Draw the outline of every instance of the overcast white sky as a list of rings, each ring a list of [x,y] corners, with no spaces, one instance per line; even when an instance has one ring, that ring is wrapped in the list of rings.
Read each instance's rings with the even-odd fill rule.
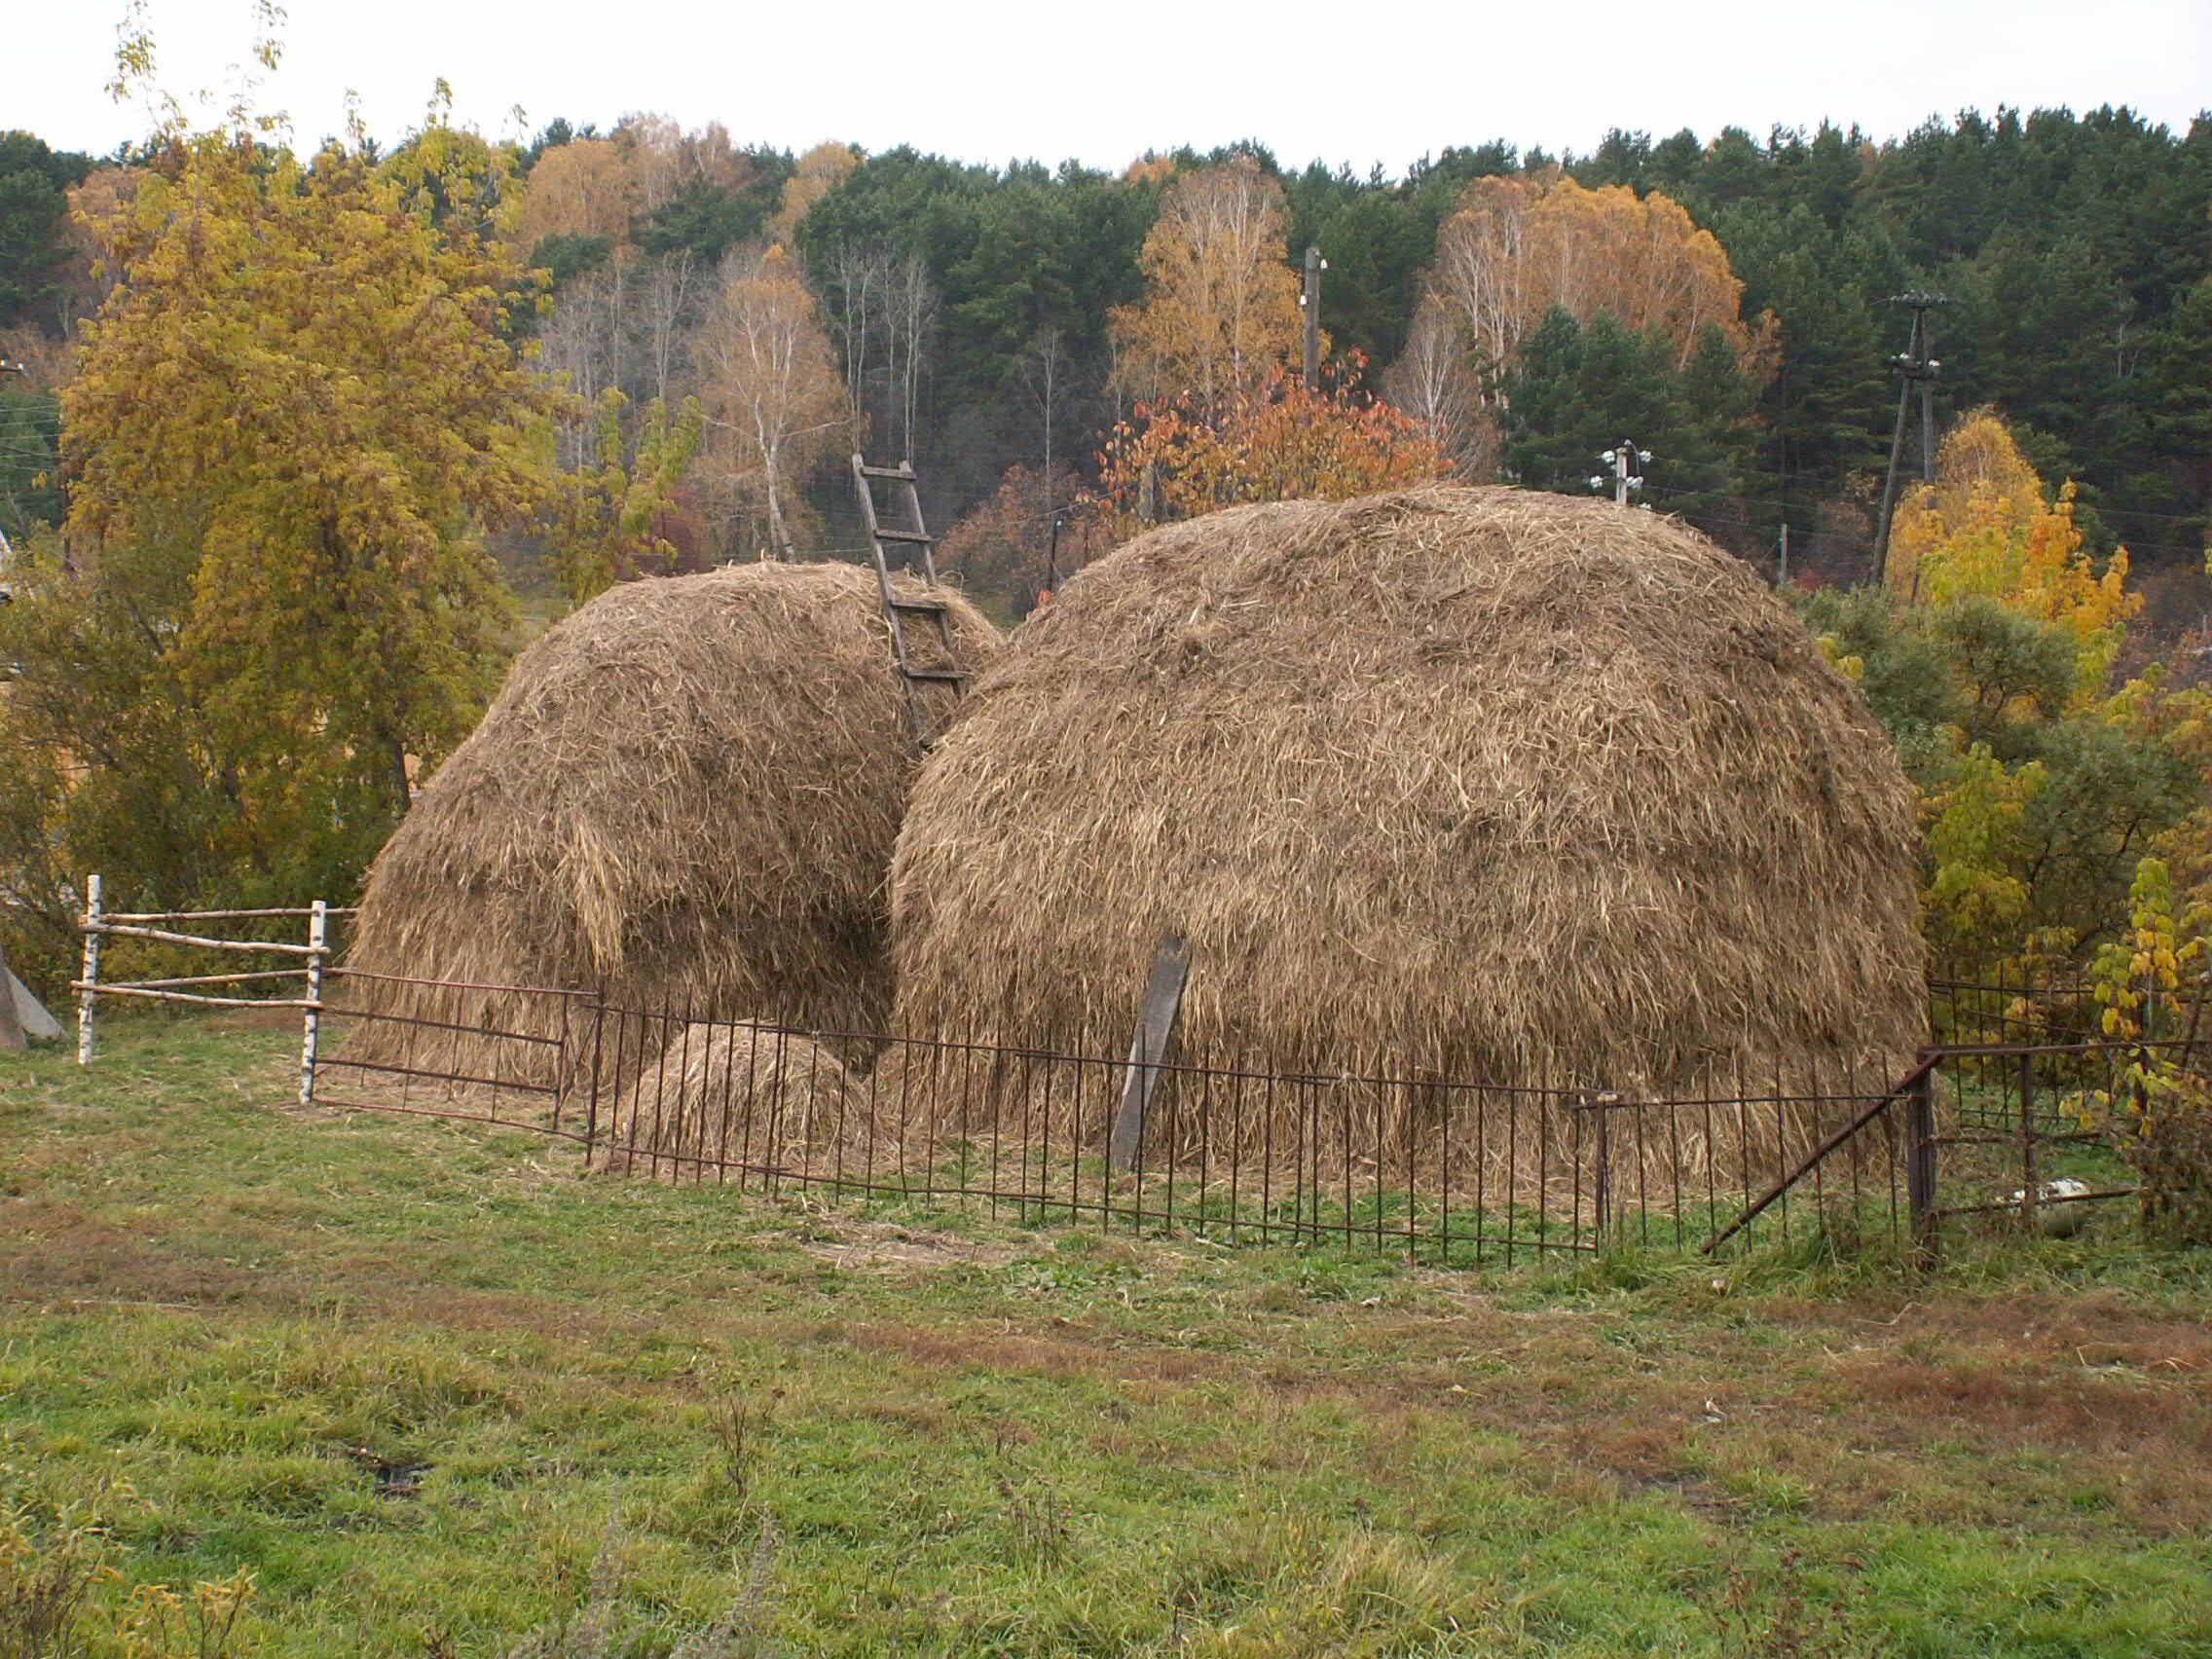
[[[1879,137],[1968,107],[2126,104],[2180,130],[2212,101],[2212,0],[1958,0],[1560,6],[1489,0],[1240,4],[1207,0],[1092,5],[970,0],[939,4],[558,0],[497,7],[461,0],[291,0],[284,63],[262,101],[289,113],[302,142],[340,129],[345,92],[358,92],[370,130],[389,140],[417,122],[438,75],[452,82],[461,118],[497,136],[513,131],[517,104],[533,131],[556,115],[606,126],[631,110],[664,112],[690,128],[719,119],[738,140],[795,148],[831,136],[878,150],[903,142],[974,161],[1062,158],[1117,168],[1146,149],[1259,138],[1289,165],[1317,158],[1398,172],[1424,152],[1492,138],[1586,152],[1613,126],[1653,132],[1857,122]],[[125,0],[12,3],[0,128],[24,127],[59,146],[104,153],[144,130],[144,117],[103,95]],[[252,40],[248,0],[149,0],[164,84],[174,92],[222,87]]]

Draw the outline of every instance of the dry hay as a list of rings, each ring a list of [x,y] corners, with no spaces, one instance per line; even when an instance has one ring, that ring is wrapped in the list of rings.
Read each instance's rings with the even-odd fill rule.
[[[888,863],[918,753],[870,571],[847,564],[759,564],[621,585],[592,601],[524,650],[479,727],[434,776],[370,871],[347,966],[353,971],[496,986],[603,988],[614,1007],[726,1017],[762,1011],[812,1029],[866,1033],[886,1023],[892,988],[885,942]],[[340,982],[350,1007],[445,1021],[460,1032],[355,1019],[342,1057],[550,1083],[556,1050],[477,1034],[488,1028],[549,1036],[562,1022],[560,999],[494,989],[428,988],[357,978]],[[993,627],[960,597],[945,591],[965,665],[985,666],[999,649]],[[908,628],[911,642],[935,645],[934,625]]]
[[[810,1170],[820,1155],[836,1144],[860,1103],[847,1073],[834,1054],[803,1034],[770,1025],[748,1022],[698,1022],[653,1019],[635,1022],[637,1057],[604,1125],[597,1125],[597,1160],[603,1167],[697,1180],[715,1170]]]
[[[1356,501],[1242,507],[1149,533],[1085,571],[1018,634],[917,781],[893,869],[901,1031],[1122,1052],[1158,937],[1180,933],[1192,946],[1178,1054],[1193,1065],[1670,1095],[1743,1070],[1754,1090],[1895,1074],[1926,1035],[1916,921],[1916,799],[1882,730],[1794,616],[1740,563],[1680,523],[1595,502],[1509,490],[1432,487]],[[1398,1109],[1419,1113],[1420,1088],[1397,1088]]]

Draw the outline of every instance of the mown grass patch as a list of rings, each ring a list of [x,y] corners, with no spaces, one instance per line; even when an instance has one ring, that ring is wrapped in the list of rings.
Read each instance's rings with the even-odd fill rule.
[[[484,1656],[604,1616],[619,1651],[662,1655],[730,1613],[729,1651],[844,1654],[2196,1653],[2212,1645],[2212,1274],[2199,1257],[2147,1251],[2111,1227],[2074,1240],[1965,1239],[1936,1280],[1802,1247],[1712,1264],[1654,1250],[1474,1277],[1323,1250],[1248,1249],[906,1210],[870,1212],[582,1174],[571,1150],[527,1134],[287,1109],[292,1037],[225,1022],[116,1021],[90,1071],[48,1053],[0,1074],[0,1489],[34,1550],[78,1530],[117,1577],[91,1585],[89,1628],[114,1629],[139,1587],[252,1579],[235,1652]]]

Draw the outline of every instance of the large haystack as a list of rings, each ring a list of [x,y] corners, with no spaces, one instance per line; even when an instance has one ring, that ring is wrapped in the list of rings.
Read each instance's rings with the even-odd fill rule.
[[[1356,501],[1243,507],[1147,534],[1086,571],[1018,635],[917,782],[894,866],[894,935],[903,1030],[1121,1051],[1159,935],[1180,933],[1192,946],[1179,1050],[1189,1063],[1665,1094],[1742,1069],[1756,1088],[1883,1073],[1924,1038],[1924,989],[1915,923],[1915,798],[1881,729],[1796,619],[1738,562],[1678,522],[1546,494],[1433,487]]]
[[[478,728],[434,776],[370,871],[348,965],[356,971],[503,986],[604,988],[614,1006],[705,1017],[769,1013],[818,1031],[880,1030],[892,992],[885,935],[888,862],[919,755],[869,571],[842,564],[752,564],[699,575],[626,583],[597,598],[527,648]],[[553,1051],[457,1032],[355,1019],[341,1058],[550,1079]],[[560,1024],[557,1003],[495,990],[436,990],[353,977],[342,989],[353,1008],[401,1012],[464,1027],[552,1031]],[[965,664],[986,665],[998,650],[995,631],[968,603],[947,593]]]

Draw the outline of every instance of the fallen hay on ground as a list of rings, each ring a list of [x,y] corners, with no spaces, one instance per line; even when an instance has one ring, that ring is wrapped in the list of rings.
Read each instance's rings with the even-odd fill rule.
[[[599,1163],[609,1170],[658,1173],[682,1181],[738,1169],[810,1170],[846,1132],[861,1104],[845,1069],[832,1052],[800,1033],[756,1024],[652,1021],[640,1034],[640,1054],[600,1131]]]

